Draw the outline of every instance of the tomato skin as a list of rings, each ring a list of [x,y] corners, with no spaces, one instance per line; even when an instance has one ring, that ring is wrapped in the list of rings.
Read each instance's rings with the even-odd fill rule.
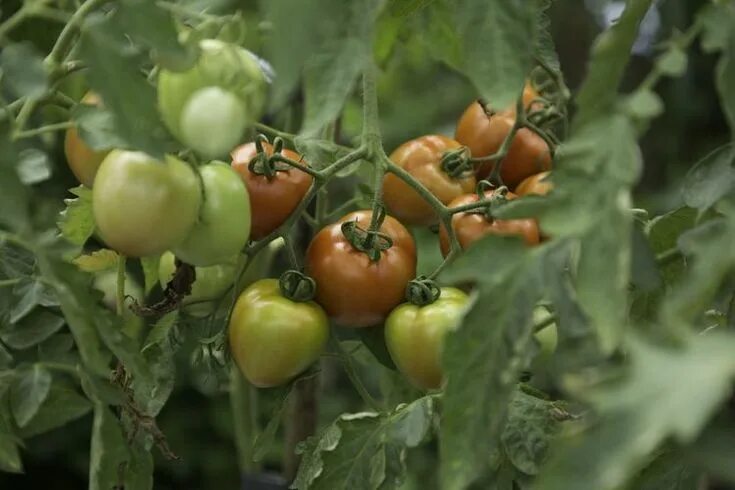
[[[482,214],[470,212],[460,212],[452,215],[452,226],[462,249],[467,248],[472,243],[488,234],[503,235],[513,235],[521,237],[527,245],[534,245],[539,243],[539,230],[536,221],[531,219],[501,220],[497,219],[490,221]],[[454,200],[448,207],[452,208],[479,201],[477,194],[467,194]],[[445,228],[441,226],[439,235],[442,254],[446,257],[450,250],[450,243],[448,234]],[[494,191],[490,190],[484,193],[485,200],[493,197]],[[510,200],[518,197],[512,192],[505,195]]]
[[[388,317],[385,324],[385,335],[386,345],[393,360],[400,371],[417,387],[428,390],[440,388],[442,383],[441,357],[445,335],[457,327],[465,311],[469,298],[464,292],[455,288],[442,288],[440,298],[432,304],[420,307],[407,302],[394,309]]]
[[[215,303],[234,283],[236,271],[236,258],[232,257],[229,261],[212,266],[202,267],[195,267],[196,279],[192,285],[191,293],[183,298],[182,304],[184,312],[195,317],[204,317],[210,314],[217,305]],[[170,252],[164,252],[159,262],[159,282],[162,288],[166,287],[167,283],[172,279],[175,272],[175,255]]]
[[[185,262],[197,266],[209,266],[228,261],[233,256],[239,253],[246,244],[250,233],[250,207],[247,191],[237,173],[224,163],[213,163],[202,166],[199,170],[204,188],[204,198],[197,221],[183,242],[172,249],[175,255]]]
[[[515,192],[518,196],[533,195],[546,195],[552,190],[553,184],[547,178],[550,173],[549,171],[529,176],[521,182],[516,189]]]
[[[447,151],[460,149],[462,145],[450,138],[440,135],[428,135],[408,141],[400,146],[390,155],[390,159],[409,173],[422,184],[444,204],[465,193],[472,192],[476,184],[474,176],[463,177],[458,179],[453,178],[441,169],[442,158]],[[415,225],[430,225],[439,220],[433,209],[415,190],[394,174],[388,174],[383,181],[384,200],[390,212],[404,223]]]
[[[235,305],[229,325],[229,342],[233,357],[245,377],[255,386],[264,388],[281,385],[301,372],[317,359],[324,348],[328,338],[328,319],[322,308],[314,302],[295,302],[281,295],[277,279],[263,279],[251,285],[240,295]]]
[[[481,105],[474,101],[465,111],[461,117],[456,128],[455,139],[469,148],[472,157],[481,157],[494,154],[499,150],[506,136],[510,133],[515,121],[515,111],[507,110],[488,116]],[[534,132],[526,128],[521,128],[516,134],[510,145],[508,153],[503,162],[501,173],[502,182],[512,189],[524,179],[529,176],[544,171],[550,170],[552,164],[550,151],[545,141]],[[495,162],[488,162],[481,165],[477,171],[477,178],[482,179],[489,177]]]
[[[392,238],[393,246],[383,252],[379,261],[373,263],[366,254],[356,249],[342,234],[341,224],[348,221],[356,221],[361,228],[368,230],[373,211],[363,210],[347,214],[337,222],[322,229],[313,239],[308,248],[306,258],[306,270],[317,283],[316,300],[339,325],[347,327],[369,327],[381,323],[392,309],[404,300],[406,285],[415,277],[417,259],[415,242],[406,227],[388,215],[379,230]]]
[[[252,142],[243,145],[235,149],[232,154],[232,167],[238,172],[248,191],[252,213],[252,224],[251,235],[253,240],[258,240],[266,236],[283,224],[306,194],[312,183],[313,177],[307,173],[293,168],[276,172],[275,176],[270,180],[264,175],[259,175],[249,171],[248,164],[257,154],[256,144]],[[290,150],[283,149],[281,153],[285,157],[303,164],[308,165],[299,154]],[[273,147],[269,144],[263,144],[264,150],[269,155],[273,155]]]
[[[158,78],[158,105],[163,121],[174,136],[184,144],[207,157],[216,157],[228,153],[239,141],[246,127],[259,118],[265,108],[265,92],[267,84],[257,58],[250,52],[236,45],[213,39],[206,39],[199,42],[200,56],[194,66],[182,72],[178,72],[162,69]],[[207,113],[206,107],[217,107],[216,113]]]
[[[88,188],[92,188],[93,183],[97,172],[102,162],[109,153],[109,150],[94,150],[85,143],[80,136],[76,127],[68,128],[65,134],[64,145],[64,151],[69,166],[72,172],[79,182]],[[98,95],[92,92],[87,92],[80,102],[87,105],[93,105],[97,106],[101,105],[101,100]]]
[[[186,237],[196,222],[201,203],[201,192],[198,178],[188,165],[171,156],[167,156],[165,162],[158,161],[143,152],[114,150],[105,158],[98,171],[93,189],[93,211],[97,228],[102,239],[110,247],[122,254],[131,257],[138,257],[159,254],[181,243]]]

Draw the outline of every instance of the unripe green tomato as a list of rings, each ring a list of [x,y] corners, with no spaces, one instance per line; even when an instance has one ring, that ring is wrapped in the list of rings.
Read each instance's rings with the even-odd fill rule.
[[[227,262],[209,267],[195,267],[196,278],[192,286],[191,293],[183,299],[184,311],[191,316],[202,317],[209,315],[216,305],[215,303],[233,284],[236,272],[236,257],[232,257]],[[173,253],[167,252],[161,256],[159,263],[159,280],[161,287],[165,288],[168,282],[173,278],[175,271],[175,257]]]
[[[199,218],[184,241],[172,249],[176,256],[186,263],[196,266],[209,266],[228,261],[240,252],[247,243],[250,234],[251,218],[249,197],[245,186],[238,174],[229,165],[222,163],[213,163],[200,167],[200,173],[204,189],[204,200],[200,209]]]
[[[539,342],[540,346],[539,356],[543,358],[548,358],[555,352],[558,340],[556,323],[552,323],[534,334],[535,339]],[[534,322],[539,322],[549,317],[550,313],[544,306],[538,306],[534,309],[533,314]]]
[[[96,176],[93,191],[93,213],[99,234],[106,244],[123,255],[131,257],[140,257],[159,254],[178,245],[185,239],[196,222],[202,200],[199,180],[193,170],[185,163],[169,155],[163,163],[144,153],[128,151],[114,150],[103,161]]]
[[[283,384],[301,372],[317,359],[324,348],[328,338],[328,319],[322,308],[314,302],[295,302],[281,295],[277,279],[263,279],[246,288],[236,302],[229,325],[229,344],[234,359],[245,377],[256,387],[271,387]]]
[[[162,69],[158,79],[158,105],[163,120],[169,129],[182,143],[208,158],[213,158],[229,153],[239,142],[245,129],[262,115],[265,105],[266,80],[256,57],[248,51],[236,45],[213,39],[206,39],[199,42],[201,53],[194,66],[182,72],[178,72]]]
[[[135,301],[142,303],[144,296],[143,288],[130,276],[126,275],[124,283],[125,305],[122,315],[125,320],[124,331],[130,338],[137,338],[141,331],[143,326],[143,320],[130,310],[130,305]],[[102,303],[110,310],[116,311],[117,303],[117,272],[108,270],[95,274],[93,284],[94,288],[103,293]]]
[[[441,387],[442,379],[441,359],[445,334],[458,326],[469,300],[468,296],[457,288],[442,288],[440,298],[430,305],[422,306],[405,303],[395,308],[388,317],[385,323],[385,342],[391,357],[398,368],[413,384],[422,389],[436,389]]]

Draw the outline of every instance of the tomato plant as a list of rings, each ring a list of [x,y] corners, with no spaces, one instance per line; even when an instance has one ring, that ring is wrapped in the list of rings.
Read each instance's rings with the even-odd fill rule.
[[[178,257],[188,263],[198,266],[209,266],[228,261],[242,250],[249,238],[251,217],[248,193],[238,175],[225,163],[212,163],[201,167],[199,171],[201,178],[204,196],[197,221],[190,230],[187,237],[172,249]]]
[[[228,328],[230,345],[235,359],[246,378],[257,387],[270,387],[282,384],[300,373],[316,360],[324,347],[328,338],[328,321],[326,315],[320,306],[313,302],[299,303],[283,297],[279,289],[278,281],[274,279],[263,279],[248,287],[240,296],[236,302]]]
[[[232,154],[232,166],[240,175],[248,191],[252,213],[252,238],[257,240],[265,237],[285,222],[305,195],[313,180],[311,175],[297,169],[288,168],[276,170],[271,176],[261,173],[249,169],[250,164],[257,154],[256,143],[248,143],[235,149]],[[301,162],[303,157],[292,151],[285,149],[281,152],[285,158]],[[273,146],[265,143],[264,148],[267,155],[272,157],[273,151]]]
[[[0,16],[0,488],[209,488],[461,490],[475,488],[558,490],[678,489],[719,490],[733,485],[735,354],[735,98],[735,7],[732,0],[665,2],[646,0],[574,2],[484,0],[237,2],[109,0],[3,0]]]
[[[379,259],[373,260],[363,251],[355,247],[344,234],[342,224],[353,223],[365,229],[369,228],[373,215],[372,211],[358,211],[346,215],[336,222],[322,229],[310,243],[306,257],[306,269],[316,282],[316,300],[337,324],[348,327],[368,327],[378,325],[395,306],[403,300],[407,284],[416,275],[416,249],[414,241],[407,229],[396,220],[388,215],[379,229],[391,242],[389,247],[381,251]],[[381,236],[374,240],[385,240]],[[362,293],[354,294],[357,289]]]
[[[447,154],[461,149],[461,145],[452,139],[439,135],[428,135],[407,142],[398,147],[390,156],[391,160],[409,173],[445,204],[465,193],[472,192],[476,183],[474,175],[464,175],[452,176],[443,168]],[[390,212],[404,223],[422,225],[435,223],[438,219],[433,208],[415,191],[407,184],[394,175],[388,174],[383,181],[384,198]]]
[[[201,206],[201,194],[199,182],[191,168],[176,158],[168,157],[165,162],[158,161],[143,153],[115,150],[106,157],[98,170],[93,190],[93,207],[95,223],[102,238],[108,246],[127,256],[136,257],[158,254],[183,242],[194,227]]]
[[[457,288],[442,288],[438,300],[426,306],[419,306],[408,303],[399,306],[390,313],[385,324],[386,345],[394,361],[403,374],[419,387],[425,389],[437,389],[441,387],[442,378],[441,357],[444,338],[447,333],[458,326],[468,303],[468,296]]]

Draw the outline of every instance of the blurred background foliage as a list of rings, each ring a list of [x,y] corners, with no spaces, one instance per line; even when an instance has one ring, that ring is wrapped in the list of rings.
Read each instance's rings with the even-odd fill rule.
[[[437,59],[427,55],[427,47],[437,42],[434,32],[422,29],[425,20],[420,10],[396,23],[384,18],[374,47],[382,70],[379,81],[381,119],[385,148],[389,151],[408,139],[430,133],[454,134],[454,123],[469,102],[476,96],[468,81]],[[683,178],[694,163],[728,139],[729,133],[719,106],[712,76],[716,57],[704,54],[696,43],[689,51],[689,68],[683,77],[663,79],[657,90],[665,104],[666,112],[655,120],[640,142],[646,168],[635,194],[636,206],[648,209],[653,216],[680,206]],[[156,454],[156,489],[237,488],[239,484],[226,374],[215,368],[208,372],[191,368],[190,358],[194,346],[185,344],[178,354],[177,388],[160,415],[159,424],[179,460],[169,461]],[[91,413],[64,427],[28,440],[23,456],[26,475],[0,474],[0,488],[18,490],[52,486],[55,490],[76,489],[86,487]],[[597,0],[555,0],[550,10],[552,33],[568,85],[574,91],[584,77],[589,50],[594,37],[615,18],[624,2]],[[658,1],[646,18],[622,87],[623,92],[637,86],[651,68],[658,42],[691,24],[701,0]],[[36,186],[35,220],[41,225],[52,229],[69,187],[77,185],[64,160],[61,133],[43,135],[43,153],[28,150],[21,158],[36,158],[52,172],[52,178]],[[327,423],[341,413],[359,408],[357,395],[330,358],[322,361],[321,390],[330,394],[320,398],[320,422]],[[242,10],[246,47],[260,54],[264,35],[288,36],[287,32],[262,24],[255,1],[183,1],[192,9],[207,7],[211,12]],[[377,372],[368,352],[358,353],[358,361],[363,358],[362,375],[372,389],[387,387],[395,391],[395,402],[409,399],[410,389],[395,373],[381,366]],[[33,19],[12,32],[13,41],[29,40],[42,52],[48,51],[59,33],[60,24],[51,20]],[[410,476],[406,488],[430,489],[432,483],[420,478],[425,469],[435,466],[435,448],[430,444],[409,453]],[[342,120],[341,139],[348,143],[360,132],[361,104],[356,94],[348,103]],[[427,270],[440,259],[432,234],[425,231],[418,236],[422,248],[422,269]],[[260,406],[261,424],[267,424],[284,394],[275,389],[264,390]],[[87,90],[82,73],[65,82],[64,92],[77,100]],[[265,459],[265,468],[278,472],[283,438],[279,436]],[[275,126],[293,130],[298,111],[270,115]],[[6,18],[21,6],[21,0],[2,0],[2,18]],[[50,121],[63,117],[48,111],[41,116]],[[399,38],[388,50],[381,39]],[[284,259],[278,258],[275,269],[286,268]]]

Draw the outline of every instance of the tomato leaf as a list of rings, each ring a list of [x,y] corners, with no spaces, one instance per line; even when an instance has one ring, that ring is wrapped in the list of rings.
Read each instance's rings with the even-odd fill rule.
[[[19,158],[17,170],[21,183],[25,185],[34,185],[49,180],[52,175],[52,164],[47,154],[41,150],[31,148],[23,150],[19,154]]]
[[[151,256],[147,257],[144,257],[140,259],[142,270],[143,268],[144,280],[144,288],[145,294],[149,294],[159,283],[159,270],[160,256]]]
[[[97,402],[94,407],[94,418],[93,422],[90,452],[89,483],[89,490],[106,490],[117,487],[121,482],[120,466],[128,461],[128,449],[118,420],[105,404]]]
[[[37,308],[17,324],[0,328],[0,340],[9,347],[16,350],[26,349],[44,341],[58,331],[65,323],[64,318],[51,312],[46,309]]]
[[[80,103],[74,106],[71,112],[72,118],[75,123],[79,134],[82,139],[91,149],[98,150],[108,150],[114,148],[125,148],[130,144],[119,135],[115,122],[115,116],[110,110],[100,107]]]
[[[655,346],[631,335],[627,341],[627,369],[622,377],[593,384],[583,382],[581,378],[567,386],[572,393],[595,409],[599,419],[592,422],[588,430],[580,431],[580,426],[566,434],[553,449],[547,466],[542,469],[537,488],[545,490],[585,490],[592,488],[603,490],[619,488],[657,446],[671,436],[682,445],[692,441],[730,391],[730,385],[735,375],[735,358],[731,355],[735,347],[735,336],[712,333],[704,336],[692,336],[681,349],[672,349]]]
[[[66,208],[60,213],[58,222],[57,224],[63,237],[72,243],[81,246],[91,237],[95,229],[95,223],[92,208],[92,191],[83,186],[79,186],[68,190],[78,198],[69,199],[65,199]]]
[[[13,144],[9,141],[9,126],[5,124],[0,124],[0,207],[3,211],[0,215],[0,224],[14,231],[22,230],[28,226],[29,214],[29,193],[27,188],[22,185],[16,169],[17,154]]]
[[[632,47],[637,37],[640,23],[652,4],[652,0],[633,0],[626,3],[626,8],[616,23],[611,27],[599,35],[594,44],[586,77],[581,87],[576,100],[579,110],[574,120],[574,125],[582,125],[597,116],[611,110],[616,100],[617,91],[625,69],[628,63]]]
[[[81,255],[72,261],[81,271],[92,273],[106,271],[115,268],[118,263],[119,255],[115,251],[108,249],[100,249],[89,254]]]
[[[454,2],[456,29],[461,42],[462,69],[474,84],[480,95],[490,101],[494,107],[501,109],[511,105],[519,96],[532,65],[532,58],[537,36],[536,26],[538,6],[535,2],[525,2],[498,0],[489,2],[485,0],[459,0]]]
[[[405,475],[405,449],[417,446],[424,438],[430,429],[433,415],[433,398],[425,397],[406,405],[401,405],[389,413],[366,412],[354,414],[343,414],[317,436],[309,437],[301,446],[302,461],[292,487],[299,490],[310,489],[358,488],[393,488],[399,485]]]
[[[12,431],[12,423],[4,405],[0,405],[0,471],[15,473],[23,473],[23,467],[18,446],[19,440]]]
[[[34,364],[33,366],[19,371],[10,391],[10,404],[14,419],[19,427],[23,428],[32,420],[47,397],[50,391],[52,380],[51,374],[43,367],[39,364]]]
[[[92,406],[88,399],[82,396],[73,388],[60,383],[54,383],[51,387],[48,396],[35,415],[21,432],[22,437],[27,438],[49,431],[62,426],[86,414],[91,410]]]
[[[43,64],[43,60],[31,42],[23,42],[6,45],[0,53],[0,71],[2,71],[2,84],[7,87],[8,91],[17,97],[39,97],[45,93],[48,88],[47,74]]]
[[[713,207],[715,203],[730,193],[735,189],[735,144],[731,143],[718,148],[698,162],[690,169],[686,177],[687,184],[683,191],[684,200],[687,205],[698,210],[702,213]]]
[[[442,436],[440,442],[442,488],[463,489],[483,475],[489,463],[488,455],[498,448],[509,405],[522,370],[528,365],[533,333],[533,307],[543,295],[540,262],[546,249],[530,249],[521,246],[517,237],[500,237],[490,235],[475,243],[442,273],[439,279],[444,283],[457,284],[475,283],[478,293],[460,328],[448,335],[445,341],[443,360],[444,373],[447,381],[443,399]]]

